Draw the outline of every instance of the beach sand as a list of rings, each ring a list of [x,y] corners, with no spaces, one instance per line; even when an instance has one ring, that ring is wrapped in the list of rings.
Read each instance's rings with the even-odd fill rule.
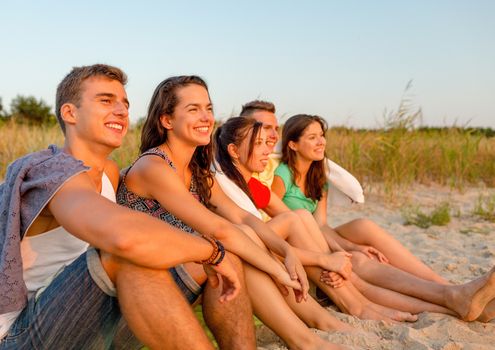
[[[391,201],[371,192],[367,194],[365,204],[342,207],[331,206],[329,210],[329,223],[334,227],[356,218],[365,217],[373,220],[389,232],[436,272],[454,283],[463,283],[480,276],[490,270],[495,264],[495,223],[483,220],[472,214],[476,201],[480,195],[495,195],[495,189],[477,188],[467,188],[462,193],[443,187],[429,187],[418,185],[413,190],[405,191],[400,197]],[[355,327],[359,332],[353,335],[337,332],[323,332],[315,330],[318,335],[334,343],[343,344],[353,349],[415,349],[419,350],[436,349],[440,350],[495,349],[495,319],[489,323],[472,322],[468,323],[451,316],[431,313],[421,313],[417,322],[390,324],[380,321],[363,321],[328,308],[333,315]],[[447,200],[456,215],[447,226],[432,226],[426,229],[404,225],[401,209],[406,204],[419,205],[426,213]],[[287,349],[283,342],[267,327],[262,326],[257,329],[258,349]]]

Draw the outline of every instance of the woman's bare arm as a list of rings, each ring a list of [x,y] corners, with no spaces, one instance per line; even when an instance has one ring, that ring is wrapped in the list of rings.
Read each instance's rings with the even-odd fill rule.
[[[184,233],[168,224],[146,214],[131,210],[118,205],[103,197],[97,192],[92,181],[86,173],[82,173],[67,181],[51,200],[48,205],[49,211],[61,226],[75,236],[98,248],[126,259],[136,264],[152,268],[168,268],[184,262],[204,260],[212,254],[212,245],[203,239]]]
[[[147,155],[136,162],[129,172],[126,178],[126,184],[132,190],[142,196],[156,199],[165,208],[175,216],[200,233],[213,236],[221,241],[227,249],[251,264],[268,273],[281,282],[291,287],[300,288],[299,283],[292,281],[286,271],[265,251],[257,245],[235,225],[225,218],[214,213],[193,197],[175,171],[161,158]],[[222,208],[224,203],[216,203],[212,200],[212,204]],[[139,188],[138,193],[133,187]]]

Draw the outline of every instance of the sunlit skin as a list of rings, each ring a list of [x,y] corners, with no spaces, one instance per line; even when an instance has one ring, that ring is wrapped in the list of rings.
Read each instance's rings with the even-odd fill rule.
[[[66,126],[67,134],[73,133],[77,133],[81,141],[77,142],[77,147],[74,147],[69,151],[76,156],[78,152],[87,152],[86,148],[89,144],[92,152],[98,151],[105,154],[120,146],[124,137],[127,133],[129,122],[129,103],[126,92],[123,86],[120,82],[102,77],[93,77],[83,82],[80,100],[78,104],[66,103],[61,108],[61,114]]]
[[[267,145],[269,148],[271,153],[279,139],[279,125],[276,117],[274,113],[267,111],[261,110],[257,110],[251,114],[251,117],[257,121],[263,123],[263,129],[266,131]]]
[[[171,142],[179,142],[195,147],[209,144],[214,123],[213,107],[206,89],[200,85],[191,84],[177,90],[178,103],[174,111],[173,116],[163,115],[161,119],[162,125],[167,129],[175,131],[167,134]]]
[[[313,122],[305,129],[297,142],[290,141],[288,146],[298,154],[297,161],[299,165],[309,168],[309,167],[313,161],[319,161],[324,159],[326,142],[325,134],[318,122]]]
[[[259,132],[255,139],[251,156],[249,156],[249,141],[251,138],[252,130],[250,130],[240,145],[236,150],[238,154],[238,162],[235,164],[245,179],[249,180],[253,172],[262,172],[266,167],[272,147],[268,143],[267,134],[266,130],[262,128]]]
[[[435,281],[441,284],[446,283],[445,279],[435,273],[416,258],[398,242],[390,237],[386,232],[368,220],[354,220],[335,229],[341,235],[348,239],[355,238],[360,235],[360,244],[371,245],[367,247],[361,246],[368,249],[366,256],[374,258],[375,250],[370,251],[369,249],[374,249],[370,243],[372,242],[381,249],[389,256],[393,258],[392,264],[421,278],[428,280]],[[321,140],[322,132],[320,124],[315,122],[310,125],[315,128],[316,133],[312,133],[307,129],[297,143],[300,147],[307,143],[308,147],[304,157],[299,158],[307,158],[301,162],[305,164],[304,169],[311,163],[307,160],[321,160],[324,156],[322,154],[326,145],[326,140]],[[478,320],[486,322],[492,319],[495,314],[495,301],[491,301],[483,311],[483,303],[473,302],[470,310],[467,314],[477,314],[481,313]],[[274,114],[269,112],[262,111],[258,111],[250,115],[258,121],[268,123],[264,130],[278,130],[278,124]],[[488,282],[475,295],[490,294],[490,282]],[[321,277],[328,283],[332,282],[333,278],[329,276]],[[493,281],[493,268],[491,273],[487,274],[488,280]],[[272,133],[273,139],[278,140],[278,134]],[[452,313],[446,309],[442,311],[438,310],[435,312],[443,312]],[[304,189],[304,183],[298,183],[299,187]],[[464,314],[463,311],[456,310],[457,313]],[[417,312],[420,310],[409,310],[412,312]],[[245,170],[240,169],[244,176]],[[315,140],[315,146],[310,145]],[[346,248],[349,250],[356,250],[349,247]],[[259,172],[259,170],[253,170],[253,172]],[[473,299],[481,299],[479,296]],[[308,136],[308,140],[303,139]],[[385,257],[381,252],[381,256]],[[326,202],[324,206],[326,209]],[[298,145],[292,144],[297,147]]]
[[[64,183],[32,224],[28,235],[40,234],[60,225],[76,237],[99,249],[102,265],[111,281],[115,284],[118,294],[120,308],[133,334],[144,344],[153,349],[162,348],[164,344],[175,349],[213,349],[212,345],[202,330],[188,304],[166,269],[181,263],[207,259],[212,253],[211,244],[196,236],[185,233],[157,219],[113,203],[100,194],[102,174],[106,174],[116,190],[119,180],[119,168],[108,158],[111,152],[121,144],[128,127],[128,111],[129,105],[123,85],[117,81],[98,76],[84,81],[79,101],[63,104],[60,110],[66,129],[64,151],[71,154],[90,168],[87,172],[83,172],[72,177]],[[240,289],[240,282],[233,266],[227,259],[208,273],[212,286],[218,285],[218,277],[222,278],[222,286],[212,298],[218,296],[220,304],[225,301],[233,302]],[[55,301],[49,305],[51,309],[58,304],[64,309],[63,301]],[[76,305],[73,310],[75,317],[79,311]],[[36,329],[42,326],[39,322],[34,322]],[[39,312],[49,312],[45,308]]]
[[[127,133],[129,121],[129,103],[124,86],[120,82],[102,77],[94,77],[83,81],[79,104],[66,103],[61,106],[61,113],[66,129],[66,137],[63,150],[78,159],[84,159],[84,163],[91,168],[87,173],[92,180],[97,190],[101,191],[101,178],[104,171],[109,175],[114,172],[118,177],[118,169],[107,158],[109,153],[120,146],[124,137]],[[30,226],[27,235],[32,236],[40,234],[59,226],[58,222],[45,207],[40,214]],[[118,180],[113,181],[114,189],[118,184]]]
[[[192,84],[176,89],[176,99],[178,103],[170,114],[163,114],[160,118],[161,125],[166,129],[166,140],[158,147],[165,152],[174,165],[174,169],[166,165],[164,160],[158,157],[143,157],[138,160],[127,174],[126,184],[129,189],[140,196],[155,199],[176,217],[198,232],[215,237],[221,240],[227,250],[234,253],[252,265],[271,275],[279,283],[293,288],[297,291],[291,293],[290,302],[298,305],[307,299],[308,284],[305,271],[293,248],[259,219],[240,208],[226,196],[216,182],[212,184],[210,202],[214,209],[210,210],[203,205],[189,192],[193,170],[190,166],[197,148],[209,143],[214,122],[211,103],[206,89],[200,85]],[[280,313],[287,324],[292,316],[291,330],[285,340],[292,344],[305,344],[305,348],[318,348],[318,344],[323,345],[322,341],[309,332],[299,319],[289,311],[287,303],[269,276],[251,267],[246,269],[245,276],[251,300],[266,300],[270,298],[280,304]],[[186,264],[186,269],[198,283],[204,282],[205,276],[197,264]],[[265,252],[264,244],[284,259],[282,265]],[[331,329],[332,323],[320,321],[317,325],[325,329]],[[266,149],[264,153],[267,161],[270,150]],[[275,307],[271,305],[271,315]],[[282,289],[288,294],[288,289]],[[237,319],[236,324],[242,323]]]
[[[421,275],[408,274],[401,270],[387,264],[379,263],[372,259],[368,259],[363,253],[357,253],[353,252],[352,258],[353,266],[360,278],[352,280],[356,286],[361,285],[364,280],[382,288],[378,293],[370,293],[369,284],[360,287],[364,295],[379,304],[391,306],[400,310],[406,310],[414,313],[428,311],[456,314],[463,320],[472,321],[479,317],[484,321],[492,311],[490,302],[495,296],[495,268],[485,275],[467,284],[454,286],[423,279]],[[301,176],[295,182],[301,188],[305,188],[305,180],[310,166],[313,161],[318,161],[324,158],[322,154],[325,145],[324,136],[320,124],[312,121],[301,134],[300,138],[296,141],[289,141],[288,145],[296,154],[295,166]],[[374,231],[383,237],[391,246],[392,250],[401,251],[404,260],[408,260],[421,268],[426,267],[414,257],[397,242],[387,236],[384,231],[378,228]],[[322,230],[327,229],[327,234],[331,231],[326,222],[326,193],[318,202],[314,215]],[[281,198],[286,191],[277,175],[274,181],[275,191]],[[330,282],[332,279],[322,275],[323,280]],[[368,249],[373,247],[367,247],[368,253],[378,254]],[[338,235],[332,234],[333,239],[337,239]]]
[[[297,249],[298,256],[305,265],[326,268],[332,268],[337,270],[348,278],[352,269],[349,259],[351,255],[347,253],[327,254],[321,253],[304,224],[295,213],[289,210],[276,195],[272,195],[266,209],[270,214],[274,209],[279,213],[266,223],[278,234],[292,244],[305,240],[306,243],[301,243],[303,249]],[[245,181],[249,182],[253,172],[262,172],[267,164],[271,148],[268,144],[266,130],[261,128],[254,140],[251,155],[249,155],[249,150],[253,129],[247,132],[239,146],[232,144],[228,145],[228,149],[235,167],[239,170]],[[352,327],[332,317],[312,299],[304,306],[304,310],[293,310],[309,325],[314,327],[317,319],[320,324],[321,329],[326,329],[344,331],[353,331]],[[333,288],[340,288],[345,280],[341,277],[339,281],[332,282]],[[312,274],[314,278],[318,278],[322,270]],[[309,244],[314,249],[310,249]]]

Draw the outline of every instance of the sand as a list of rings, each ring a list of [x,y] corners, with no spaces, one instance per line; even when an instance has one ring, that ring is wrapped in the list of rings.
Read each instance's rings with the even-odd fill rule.
[[[385,200],[383,196],[367,192],[366,203],[349,207],[332,206],[329,211],[329,222],[333,227],[356,218],[365,217],[373,220],[389,232],[436,272],[454,283],[464,283],[489,271],[495,264],[495,223],[483,220],[471,213],[480,194],[495,196],[495,189],[467,188],[462,193],[442,187],[429,187],[418,185],[393,201]],[[328,312],[356,327],[358,333],[353,335],[337,332],[328,332],[314,331],[321,337],[337,344],[344,344],[352,349],[436,349],[440,350],[475,349],[495,349],[495,320],[488,323],[472,322],[468,323],[451,316],[432,313],[421,313],[417,322],[409,323],[390,324],[380,321],[363,321],[328,308]],[[448,201],[456,214],[447,226],[432,226],[426,229],[405,225],[400,209],[406,204],[418,205],[427,212],[444,201]],[[257,330],[258,342],[258,349],[287,349],[284,343],[267,327],[263,326]]]

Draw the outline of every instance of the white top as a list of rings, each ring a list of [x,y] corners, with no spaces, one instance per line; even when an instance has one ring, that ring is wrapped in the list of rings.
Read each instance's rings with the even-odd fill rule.
[[[23,265],[23,278],[28,291],[28,298],[33,297],[38,291],[42,291],[55,277],[63,268],[71,263],[87,250],[89,244],[72,235],[61,226],[38,235],[32,236],[25,236],[21,242],[21,254]],[[0,340],[4,337],[22,310],[0,315]],[[115,191],[107,175],[103,172],[101,195],[116,203]]]
[[[220,170],[216,170],[215,175],[215,179],[222,189],[224,193],[234,201],[236,205],[260,219],[262,219],[261,215],[257,209],[254,204],[245,192],[240,188],[222,172]]]

